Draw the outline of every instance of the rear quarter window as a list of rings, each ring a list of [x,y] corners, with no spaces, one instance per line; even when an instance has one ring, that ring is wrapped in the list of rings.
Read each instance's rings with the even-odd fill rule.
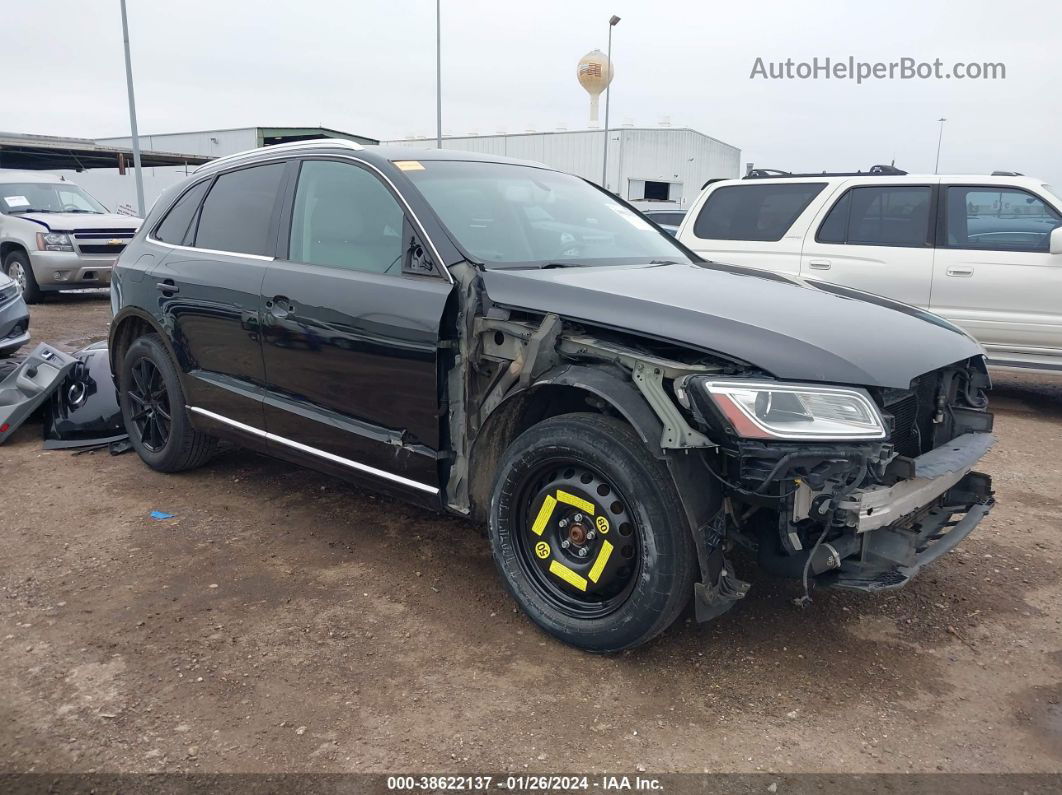
[[[725,186],[715,189],[708,197],[701,209],[694,224],[694,236],[703,239],[766,241],[779,241],[810,203],[825,188],[825,183],[785,183],[781,184],[757,184]]]

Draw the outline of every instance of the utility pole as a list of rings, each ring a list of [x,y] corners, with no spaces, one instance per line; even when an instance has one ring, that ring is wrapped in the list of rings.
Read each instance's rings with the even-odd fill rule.
[[[939,163],[943,131],[944,123],[948,120],[942,116],[938,121],[940,125],[938,139],[938,144],[934,169],[934,174],[939,174]]]
[[[441,0],[437,0],[436,5],[437,48],[436,49],[437,95],[436,99],[437,111],[437,148],[442,149],[442,133],[441,72]]]
[[[130,51],[129,35],[125,0],[120,0],[121,13],[123,32],[124,52],[127,82],[127,89],[130,119],[138,211],[141,218],[145,217],[145,207],[141,159],[136,113]]]
[[[609,139],[609,109],[611,80],[613,76],[613,70],[611,58],[611,52],[612,30],[620,22],[620,17],[613,15],[609,21],[608,44],[607,52],[608,80],[606,87],[606,105],[604,125],[604,143],[602,187],[607,189],[608,147]]]

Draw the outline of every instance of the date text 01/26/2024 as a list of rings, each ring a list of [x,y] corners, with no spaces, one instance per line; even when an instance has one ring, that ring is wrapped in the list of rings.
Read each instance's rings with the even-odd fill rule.
[[[529,791],[584,791],[595,789],[606,791],[659,791],[663,788],[659,779],[639,776],[607,775],[594,779],[587,776],[529,775],[508,776],[466,775],[441,775],[437,776],[388,776],[386,789],[394,791],[437,791],[441,790],[483,792],[492,790]]]

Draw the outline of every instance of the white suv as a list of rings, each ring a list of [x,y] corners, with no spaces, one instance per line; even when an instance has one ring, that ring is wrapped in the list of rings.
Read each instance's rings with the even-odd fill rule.
[[[959,176],[911,175],[887,166],[856,174],[791,175],[780,172],[753,171],[745,179],[719,181],[708,185],[690,209],[678,233],[679,240],[704,258],[833,282],[927,308],[962,327],[982,343],[993,366],[1062,371],[1062,198],[1040,180],[1009,173]]]

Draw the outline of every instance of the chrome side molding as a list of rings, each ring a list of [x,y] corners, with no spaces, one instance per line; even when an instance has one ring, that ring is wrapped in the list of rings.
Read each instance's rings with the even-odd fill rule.
[[[240,422],[199,407],[189,406],[188,410],[208,418],[222,423],[259,438],[266,439],[353,469],[360,472],[377,477],[430,494],[438,495],[439,489],[432,486],[321,450]]]

